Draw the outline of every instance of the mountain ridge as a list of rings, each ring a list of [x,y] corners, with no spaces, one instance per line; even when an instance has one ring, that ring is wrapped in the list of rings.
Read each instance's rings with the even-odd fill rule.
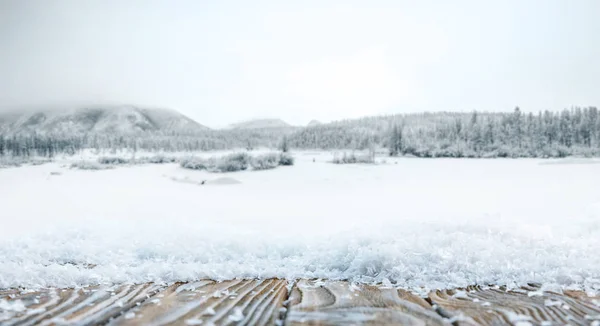
[[[121,133],[126,134],[142,132],[192,132],[211,129],[174,110],[158,108],[141,108],[133,106],[98,106],[72,109],[48,110],[29,110],[22,112],[8,112],[0,113],[0,132],[9,133],[25,133],[29,132],[52,133]]]
[[[267,118],[265,119],[256,119],[244,121],[232,124],[231,124],[225,129],[265,129],[286,128],[293,128],[293,126],[287,123],[281,119],[275,118]]]

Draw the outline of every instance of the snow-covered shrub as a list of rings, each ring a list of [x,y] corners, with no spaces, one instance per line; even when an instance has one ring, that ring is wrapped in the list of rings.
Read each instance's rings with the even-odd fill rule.
[[[264,170],[276,168],[280,164],[281,158],[277,153],[266,153],[268,154],[263,154],[252,158],[250,162],[250,166],[255,170]]]
[[[290,166],[294,164],[294,159],[292,155],[283,151],[282,153],[270,153],[257,156],[251,159],[251,167],[255,170],[259,170],[272,169],[278,166]]]
[[[38,158],[34,158],[29,161],[30,164],[35,166],[40,165],[51,162],[51,160],[50,159]]]
[[[102,164],[113,165],[118,165],[127,164],[130,162],[127,159],[119,157],[102,157],[98,158],[98,163]]]
[[[145,164],[145,163],[156,164],[160,164],[173,163],[177,162],[177,158],[172,156],[167,156],[160,154],[157,155],[149,157],[142,157],[136,160],[136,163]]]
[[[287,153],[281,153],[279,157],[279,165],[286,166],[290,166],[294,164],[294,159],[292,155],[286,152]]]
[[[216,159],[214,165],[209,170],[212,172],[233,172],[245,170],[247,169],[249,165],[252,158],[249,154],[245,153],[235,153]]]
[[[572,155],[571,154],[569,150],[566,146],[556,146],[556,156],[554,157],[564,158],[570,155]]]
[[[354,153],[348,154],[344,153],[341,157],[337,156],[336,155],[332,161],[332,163],[337,164],[355,164],[360,163],[369,164],[374,163],[373,156],[369,155],[355,155]]]
[[[25,163],[24,158],[20,157],[2,156],[0,156],[0,168],[15,167],[19,167],[20,165]]]
[[[187,157],[180,160],[180,166],[183,168],[197,170],[207,170],[209,167],[207,160],[201,158],[195,157]]]
[[[214,157],[207,159],[199,158],[195,157],[185,158],[180,161],[180,166],[184,168],[196,170],[206,170],[210,172],[235,172],[247,169],[251,158],[248,154],[242,153],[237,153],[221,157]]]
[[[39,165],[51,162],[51,160],[46,158],[35,157],[13,156],[0,156],[0,168],[19,167],[24,164]]]
[[[284,165],[293,165],[294,161],[293,157],[287,153],[268,153],[255,156],[254,157],[246,153],[236,153],[220,157],[212,157],[207,159],[192,157],[184,158],[180,160],[180,166],[184,168],[198,170],[205,170],[209,172],[219,173],[230,172],[243,171],[249,168],[253,170],[264,170],[276,168],[277,166]]]
[[[90,161],[80,161],[71,164],[70,168],[74,169],[87,170],[99,170],[112,169],[113,167],[112,165],[102,164],[98,162]]]

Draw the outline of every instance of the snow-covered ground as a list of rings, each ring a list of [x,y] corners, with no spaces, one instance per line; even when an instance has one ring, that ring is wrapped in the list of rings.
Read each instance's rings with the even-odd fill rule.
[[[333,165],[329,153],[296,152],[296,166],[266,171],[213,174],[182,169],[176,164],[132,166],[100,171],[73,170],[65,167],[65,162],[0,170],[0,288],[12,287],[73,286],[102,283],[161,281],[168,282],[203,278],[226,279],[238,277],[298,277],[344,279],[368,282],[390,282],[413,289],[441,288],[480,284],[505,284],[512,286],[528,282],[539,282],[551,287],[572,286],[592,291],[600,289],[600,163],[590,160],[547,161],[531,159],[470,160],[466,159],[390,159],[380,165]],[[223,176],[240,182],[219,182]],[[193,184],[203,180],[209,180],[205,185]]]

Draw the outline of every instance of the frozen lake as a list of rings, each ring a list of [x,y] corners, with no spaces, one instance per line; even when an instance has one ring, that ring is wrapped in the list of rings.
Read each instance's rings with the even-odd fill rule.
[[[386,158],[386,163],[375,165],[336,165],[329,163],[331,154],[298,152],[295,166],[266,171],[213,174],[182,169],[176,164],[136,166],[100,171],[71,170],[58,163],[0,170],[0,287],[70,286],[112,282],[183,281],[204,278],[227,279],[237,277],[298,277],[344,279],[367,282],[390,282],[413,289],[454,287],[472,284],[507,284],[511,286],[529,282],[539,282],[549,286],[569,286],[600,291],[600,164],[593,160],[574,160],[499,159],[491,160]],[[210,182],[222,177],[234,178],[238,184]],[[209,181],[203,187],[189,182]]]

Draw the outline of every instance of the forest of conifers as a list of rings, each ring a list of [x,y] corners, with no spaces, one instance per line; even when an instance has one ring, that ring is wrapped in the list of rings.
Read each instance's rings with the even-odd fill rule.
[[[176,151],[203,151],[239,148],[278,147],[283,141],[292,149],[337,149],[346,150],[374,148],[386,148],[391,155],[410,155],[420,157],[562,157],[574,155],[581,156],[600,156],[600,120],[597,107],[565,109],[559,112],[546,111],[537,113],[524,113],[518,108],[509,113],[491,113],[483,112],[457,113],[445,112],[380,116],[340,121],[303,128],[286,128],[251,130],[209,130],[201,132],[181,134],[177,133],[97,134],[42,134],[32,133],[0,134],[0,155],[52,157],[57,154],[75,154],[84,149],[113,150]]]

